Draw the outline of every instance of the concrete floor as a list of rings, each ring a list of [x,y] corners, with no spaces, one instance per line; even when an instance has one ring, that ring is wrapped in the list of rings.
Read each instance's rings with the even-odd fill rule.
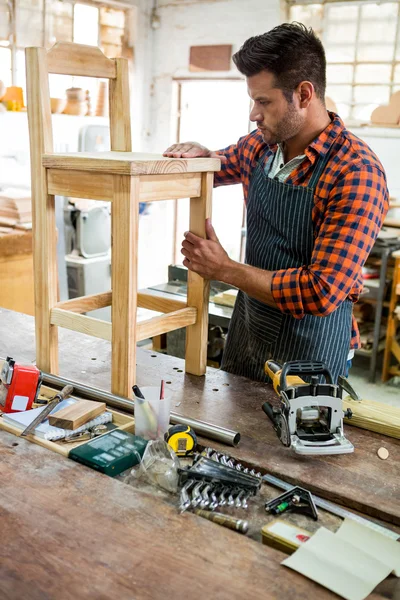
[[[381,380],[381,366],[379,362],[377,372],[375,383],[368,382],[369,370],[369,361],[363,357],[356,356],[353,361],[353,365],[349,373],[348,379],[354,388],[361,397],[367,400],[372,400],[395,406],[400,408],[400,378],[393,378],[384,384]]]

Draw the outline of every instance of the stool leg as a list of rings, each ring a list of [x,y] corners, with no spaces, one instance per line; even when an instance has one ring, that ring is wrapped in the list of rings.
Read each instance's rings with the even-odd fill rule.
[[[126,397],[132,397],[132,387],[136,379],[136,322],[137,300],[137,265],[139,178],[121,175],[115,175],[113,179],[112,228],[112,368],[111,385],[112,393]]]
[[[192,271],[188,271],[188,285],[187,300],[188,306],[197,308],[197,322],[193,325],[186,327],[186,339],[185,368],[186,372],[196,375],[204,375],[206,371],[207,355],[208,329],[208,312],[210,281],[204,279]],[[204,238],[206,237],[205,228],[205,219],[211,217],[212,205],[212,194],[214,175],[213,173],[204,173],[202,176],[201,197],[190,199],[190,231],[195,234]]]
[[[30,146],[31,166],[33,249],[35,302],[36,361],[37,365],[42,371],[58,374],[58,331],[56,326],[51,324],[51,310],[58,301],[58,284],[56,242],[55,204],[53,195],[48,195],[46,170],[42,165],[42,153],[51,153],[53,149],[47,66],[47,54],[45,48],[26,48],[26,60]]]

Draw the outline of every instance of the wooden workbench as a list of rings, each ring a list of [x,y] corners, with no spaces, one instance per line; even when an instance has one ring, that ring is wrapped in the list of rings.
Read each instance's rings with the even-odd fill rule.
[[[180,515],[161,492],[136,488],[102,475],[3,431],[0,435],[0,510],[2,538],[0,557],[0,597],[15,599],[113,598],[128,599],[184,598],[189,588],[191,598],[317,598],[321,600],[337,597],[281,565],[284,554],[190,514]],[[210,370],[205,379],[188,376],[182,372],[183,361],[143,350],[138,353],[138,381],[140,385],[155,383],[164,378],[174,393],[172,407],[174,411],[240,430],[242,443],[236,450],[224,447],[224,451],[282,477],[318,491],[320,495],[342,501],[348,506],[356,506],[382,519],[400,523],[400,442],[347,426],[346,433],[357,449],[353,455],[307,459],[294,456],[281,445],[261,409],[263,401],[274,397],[269,387],[221,372]],[[60,339],[60,374],[98,387],[109,388],[110,347],[108,343],[63,330]],[[0,316],[0,356],[11,355],[20,362],[34,361],[34,335],[33,318],[1,309]],[[371,598],[395,598],[400,591],[399,580],[392,578],[380,584]],[[390,450],[389,460],[379,461],[375,450],[383,445]]]

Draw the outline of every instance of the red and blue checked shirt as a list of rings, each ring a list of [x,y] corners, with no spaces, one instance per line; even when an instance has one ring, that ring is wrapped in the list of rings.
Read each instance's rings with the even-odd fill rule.
[[[363,287],[362,269],[381,227],[389,205],[389,197],[385,173],[380,161],[366,144],[346,129],[341,119],[335,113],[330,113],[331,123],[305,150],[306,157],[292,172],[286,180],[288,184],[307,186],[317,159],[321,159],[331,149],[327,165],[316,186],[312,214],[315,242],[310,264],[297,268],[278,270],[273,274],[271,288],[274,300],[279,310],[300,320],[305,314],[325,316],[334,311],[346,298],[356,302]],[[262,153],[265,163],[278,147],[271,145],[265,153],[266,145],[259,131],[255,130],[227,148],[216,151],[229,159],[215,175],[214,186],[242,183],[246,202],[252,172]],[[358,327],[353,316],[351,348],[360,347]]]

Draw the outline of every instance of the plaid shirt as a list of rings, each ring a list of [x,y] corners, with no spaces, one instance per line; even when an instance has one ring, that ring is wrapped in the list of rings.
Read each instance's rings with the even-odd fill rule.
[[[346,298],[356,302],[363,287],[362,269],[381,227],[388,208],[389,197],[384,169],[376,156],[366,144],[346,129],[341,119],[335,113],[330,113],[331,123],[305,150],[305,158],[286,180],[287,184],[307,186],[317,159],[321,159],[332,147],[328,163],[316,186],[312,214],[315,242],[310,264],[301,267],[275,271],[273,275],[271,289],[274,300],[279,310],[300,320],[305,314],[325,316],[334,311]],[[264,164],[277,149],[277,145],[268,147],[257,130],[239,139],[237,144],[216,152],[227,157],[228,161],[215,176],[214,186],[242,183],[246,202],[252,170],[262,154]],[[357,324],[353,316],[351,348],[358,348],[360,344]]]

